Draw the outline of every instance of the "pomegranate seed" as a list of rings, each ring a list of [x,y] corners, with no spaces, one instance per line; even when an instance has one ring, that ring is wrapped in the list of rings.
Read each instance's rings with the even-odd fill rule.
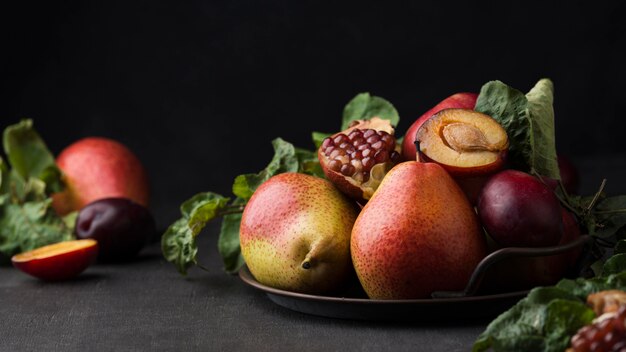
[[[363,169],[364,171],[368,171],[369,172],[374,165],[375,163],[374,159],[371,157],[365,157],[362,159]]]
[[[348,136],[349,140],[352,141],[353,141],[358,138],[362,137],[362,133],[361,130],[353,130]]]
[[[359,162],[361,158],[362,159],[363,156],[361,151],[354,151],[354,152],[350,154],[350,158],[353,159],[357,159]]]
[[[572,349],[576,352],[599,351],[620,351],[626,348],[626,331],[624,328],[624,321],[626,318],[626,304],[618,310],[614,316],[593,324],[585,326],[578,330],[577,334],[571,338],[570,342]]]
[[[335,159],[339,156],[342,156],[346,154],[344,150],[339,149],[335,149],[330,153],[329,158],[331,159]]]
[[[375,162],[378,164],[379,163],[383,163],[389,160],[389,153],[385,150],[378,150],[374,155]]]
[[[357,150],[362,151],[366,149],[370,148],[370,145],[366,143],[362,144],[357,147]]]
[[[329,168],[334,171],[339,172],[341,168],[342,165],[340,161],[336,160],[331,160],[328,165]]]
[[[362,175],[363,182],[367,182],[369,180],[370,176],[369,172],[364,171],[363,170]]]
[[[369,148],[362,151],[362,155],[365,159],[365,157],[369,157],[373,156],[374,152],[374,150]]]
[[[371,129],[366,129],[363,133],[363,137],[366,139],[373,135],[375,135],[377,134],[375,130]]]
[[[334,146],[334,142],[333,141],[330,137],[326,137],[323,141],[322,143],[322,147],[324,150],[329,147],[332,146]]]
[[[351,165],[355,167],[356,172],[358,172],[362,171],[363,167],[361,160],[351,160]]]
[[[366,143],[366,140],[362,137],[358,137],[353,140],[352,144],[354,147],[358,147]]]
[[[335,136],[333,140],[333,141],[335,145],[339,145],[343,142],[348,140],[348,137],[344,134],[340,134],[336,136]]]
[[[392,151],[390,154],[390,159],[392,162],[393,163],[398,163],[400,160],[400,154],[396,151]]]
[[[345,164],[341,167],[340,172],[345,176],[350,176],[355,173],[355,168],[353,165],[349,164]]]
[[[371,136],[366,139],[369,144],[373,144],[378,142],[379,140],[380,142],[380,136],[379,136],[375,134]]]
[[[342,163],[343,164],[348,164],[350,161],[349,156],[345,155],[341,155],[343,156],[339,156],[334,160],[336,160]]]
[[[384,146],[384,142],[380,141],[378,141],[376,142],[371,145],[373,149],[379,150],[383,148]]]
[[[328,147],[324,150],[324,154],[327,156],[329,156],[335,148],[334,146],[330,146]]]

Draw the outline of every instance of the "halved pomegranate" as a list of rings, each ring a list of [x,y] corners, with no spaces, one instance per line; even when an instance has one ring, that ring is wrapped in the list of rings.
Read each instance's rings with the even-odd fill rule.
[[[394,129],[389,121],[376,117],[367,120],[357,120],[347,129],[324,139],[318,151],[318,159],[327,178],[333,182],[338,189],[357,201],[367,201],[373,194],[387,172],[402,159],[394,135]]]

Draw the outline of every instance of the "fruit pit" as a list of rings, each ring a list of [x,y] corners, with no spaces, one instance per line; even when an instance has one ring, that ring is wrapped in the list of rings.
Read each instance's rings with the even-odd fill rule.
[[[340,173],[345,176],[351,177],[358,182],[367,182],[370,177],[370,171],[374,165],[387,162],[396,163],[400,161],[400,154],[395,150],[396,144],[395,137],[384,131],[379,131],[372,129],[355,129],[346,134],[342,133],[324,139],[321,146],[323,154],[329,159],[328,166],[331,170]]]

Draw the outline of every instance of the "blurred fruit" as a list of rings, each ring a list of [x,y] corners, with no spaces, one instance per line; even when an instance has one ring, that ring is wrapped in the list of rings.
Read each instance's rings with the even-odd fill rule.
[[[240,240],[243,257],[253,276],[262,284],[280,289],[308,293],[318,293],[330,291],[342,284],[352,271],[350,256],[350,237],[352,226],[357,215],[356,205],[340,192],[327,180],[299,173],[283,173],[272,177],[257,189],[245,207],[240,225]]]
[[[478,95],[479,94],[473,93],[461,92],[448,97],[423,114],[410,126],[405,135],[402,145],[402,156],[404,160],[412,161],[416,160],[415,137],[418,130],[423,123],[433,115],[444,109],[453,108],[474,109]]]
[[[50,281],[58,281],[73,278],[82,272],[91,264],[95,261],[98,253],[98,243],[94,240],[73,240],[44,246],[30,251],[15,255],[12,258],[13,265],[20,270],[30,275],[43,280]]]
[[[537,178],[523,172],[515,170],[505,170],[491,177],[482,190],[478,200],[477,209],[482,224],[486,231],[498,245],[505,247],[539,247],[550,246],[558,244],[563,234],[561,206],[553,191]]]
[[[327,178],[335,184],[337,188],[350,197],[363,203],[368,200],[377,188],[384,176],[391,167],[400,161],[400,155],[396,148],[396,140],[394,136],[394,130],[389,121],[375,117],[369,120],[357,120],[351,127],[324,140],[318,151],[318,159]]]
[[[84,239],[93,239],[98,241],[99,247],[98,260],[106,262],[114,262],[132,260],[150,239],[151,240],[156,232],[154,219],[148,209],[137,203],[125,198],[104,198],[91,203],[82,208],[77,217],[75,231],[77,238]]]
[[[75,211],[96,200],[111,197],[120,197],[129,198],[144,206],[148,206],[149,196],[149,188],[147,175],[140,161],[127,147],[116,141],[110,139],[95,137],[88,137],[71,144],[60,153],[56,161],[64,176],[63,177],[67,187],[65,191],[53,195],[53,206],[57,212],[62,215]]]
[[[486,254],[486,243],[475,213],[461,189],[439,164],[408,161],[396,165],[387,175],[374,195],[364,207],[356,220],[352,233],[351,253],[354,266],[360,281],[368,296],[373,299],[412,299],[429,297],[434,290],[463,290],[473,270]]]
[[[470,109],[462,109],[455,108],[441,110],[425,121],[418,130],[415,137],[416,142],[419,146],[419,161],[439,163],[462,187],[471,203],[475,203],[482,187],[489,177],[503,168],[505,162],[509,144],[506,132],[498,122],[489,116]]]

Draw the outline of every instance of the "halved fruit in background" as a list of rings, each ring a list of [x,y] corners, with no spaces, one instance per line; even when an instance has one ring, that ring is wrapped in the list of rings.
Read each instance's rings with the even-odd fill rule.
[[[411,161],[416,160],[416,154],[415,145],[414,145],[416,133],[423,123],[435,114],[444,109],[453,108],[474,109],[478,95],[475,93],[461,92],[448,97],[423,114],[410,126],[405,135],[402,145],[402,159]]]
[[[109,197],[121,197],[128,198],[144,206],[148,206],[149,196],[149,187],[147,174],[142,164],[135,154],[123,144],[111,139],[96,137],[88,137],[71,144],[60,153],[56,161],[63,174],[63,178],[66,184],[66,189],[62,192],[53,195],[53,206],[58,214],[62,215],[75,211],[96,200]]]
[[[327,178],[334,183],[337,188],[350,197],[358,201],[367,201],[377,188],[385,174],[401,159],[394,135],[394,129],[389,121],[375,117],[368,120],[359,120],[346,130],[326,138],[318,150],[318,159]]]
[[[20,270],[30,275],[46,281],[53,281],[66,280],[74,277],[82,272],[95,261],[98,254],[98,246],[97,241],[91,239],[60,242],[45,246],[26,252],[15,255],[12,258],[13,265]]]
[[[509,144],[507,133],[497,121],[485,114],[468,109],[444,109],[434,115],[422,124],[415,136],[416,143],[419,147],[419,160],[425,162],[434,162],[439,164],[455,178],[472,203],[476,202],[480,190],[489,177],[504,167]]]
[[[77,238],[82,239],[93,239],[99,242],[99,252],[98,259],[103,262],[118,262],[132,260],[139,252],[154,236],[156,232],[155,220],[148,209],[126,198],[104,198],[91,203],[82,208],[77,217],[75,231]]]

